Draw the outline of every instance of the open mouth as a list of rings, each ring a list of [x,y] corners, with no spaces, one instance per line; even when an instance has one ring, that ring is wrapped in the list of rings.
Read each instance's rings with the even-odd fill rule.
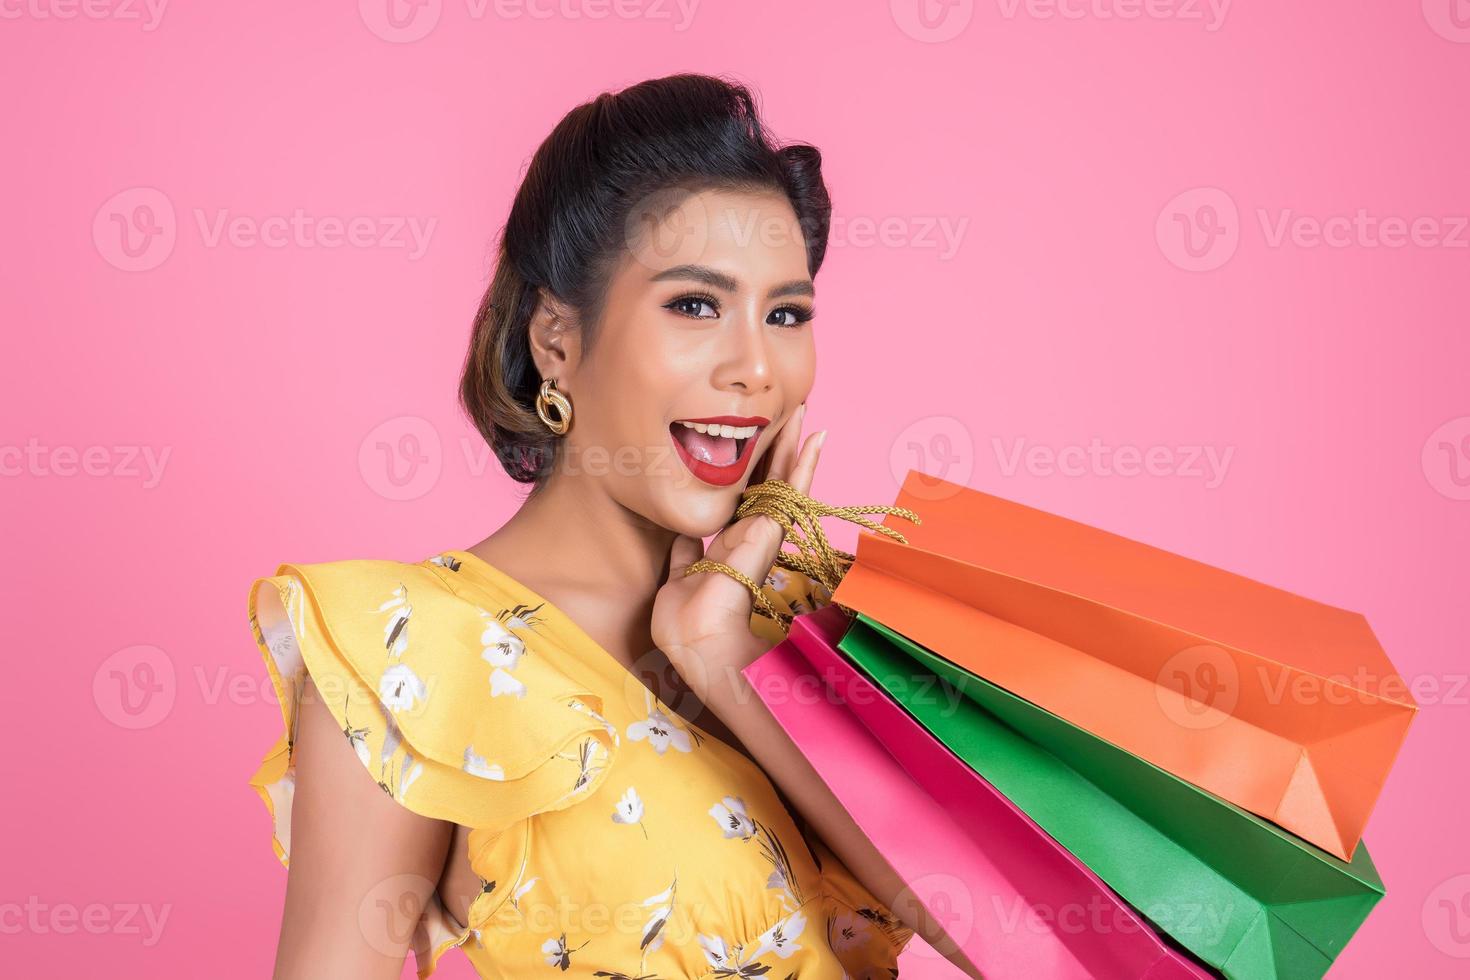
[[[707,483],[723,486],[736,482],[744,475],[761,431],[770,421],[762,417],[721,416],[708,418],[676,420],[669,425],[671,437],[680,458],[696,477]]]

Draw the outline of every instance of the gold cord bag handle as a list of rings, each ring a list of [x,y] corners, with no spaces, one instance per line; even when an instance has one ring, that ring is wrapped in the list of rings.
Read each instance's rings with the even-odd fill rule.
[[[746,488],[731,523],[753,514],[763,514],[776,520],[783,530],[783,542],[795,545],[796,551],[779,550],[774,564],[804,574],[833,593],[854,559],[854,555],[833,547],[820,524],[820,517],[836,517],[854,523],[868,530],[894,538],[900,543],[908,543],[903,533],[862,515],[869,514],[888,514],[902,517],[916,524],[921,523],[920,516],[910,509],[888,505],[833,506],[814,499],[782,480],[772,479]],[[737,580],[751,591],[757,612],[780,623],[782,630],[789,629],[792,617],[778,612],[765,597],[759,584],[738,570],[722,562],[702,558],[686,567],[685,575],[708,571],[719,571]]]

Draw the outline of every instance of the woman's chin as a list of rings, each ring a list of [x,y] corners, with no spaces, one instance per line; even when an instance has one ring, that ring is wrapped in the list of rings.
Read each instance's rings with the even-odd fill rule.
[[[660,525],[680,534],[703,539],[718,533],[727,525],[738,504],[741,487],[734,486],[727,488],[702,487],[694,488],[675,488],[662,509]]]

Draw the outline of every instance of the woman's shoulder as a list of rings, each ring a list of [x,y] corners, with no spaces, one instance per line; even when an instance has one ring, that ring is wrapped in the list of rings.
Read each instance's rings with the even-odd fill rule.
[[[617,732],[601,716],[602,700],[553,648],[539,642],[533,625],[488,584],[460,581],[452,552],[415,562],[378,559],[347,559],[314,563],[282,563],[273,575],[256,579],[250,589],[249,613],[254,635],[280,696],[289,758],[297,706],[309,675],[363,763],[385,791],[414,811],[482,829],[501,827],[534,811],[569,805],[593,788],[617,743]]]
[[[250,588],[250,617],[264,631],[262,609],[280,613],[272,618],[279,633],[298,639],[316,634],[361,668],[419,662],[442,670],[482,662],[491,674],[518,666],[537,621],[496,578],[468,574],[463,560],[453,552],[442,552],[416,562],[388,559],[351,558],[310,563],[282,562],[272,575],[255,579]],[[522,698],[527,691],[502,679],[510,693]]]
[[[352,558],[305,563],[282,562],[271,576],[258,577],[252,585],[252,593],[267,585],[295,600],[309,598],[340,616],[365,616],[386,611],[383,607],[409,610],[402,618],[408,618],[414,608],[434,606],[436,611],[463,615],[471,604],[442,572],[460,564],[450,553],[441,553],[417,562],[382,558]],[[406,637],[394,637],[395,642],[404,642]]]

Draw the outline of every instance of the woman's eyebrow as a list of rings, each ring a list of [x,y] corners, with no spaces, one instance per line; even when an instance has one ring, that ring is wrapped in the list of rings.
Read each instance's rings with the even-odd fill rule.
[[[661,271],[650,277],[650,282],[657,282],[678,279],[686,279],[701,282],[730,293],[739,292],[740,282],[733,277],[709,267],[693,264],[683,264]],[[768,291],[767,298],[773,298],[796,295],[814,296],[814,284],[808,279],[798,279],[781,284]]]
[[[780,297],[797,295],[810,297],[814,296],[814,284],[808,279],[791,280],[773,288],[768,292],[767,297],[772,299]]]

